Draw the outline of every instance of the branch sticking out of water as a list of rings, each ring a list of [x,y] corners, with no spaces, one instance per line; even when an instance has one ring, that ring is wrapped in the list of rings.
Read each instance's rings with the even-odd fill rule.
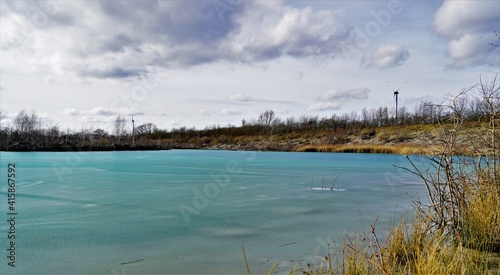
[[[121,263],[121,265],[123,265],[135,263],[141,261],[143,261],[143,259],[139,259],[137,260],[126,262]]]
[[[298,243],[296,242],[291,242],[293,243],[289,243],[281,245],[278,247],[283,247],[291,245],[294,245]]]
[[[333,191],[333,189],[334,185],[338,178],[339,178],[340,174],[335,178],[335,180],[333,182],[331,187],[330,190]]]
[[[251,275],[251,273],[248,262],[246,255],[245,249],[243,243],[242,246],[242,251],[246,267],[247,273],[249,275]]]

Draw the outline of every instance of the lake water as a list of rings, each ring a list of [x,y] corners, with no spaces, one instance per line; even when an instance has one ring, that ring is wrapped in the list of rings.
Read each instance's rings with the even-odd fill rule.
[[[404,157],[399,155],[253,152],[181,150],[172,151],[29,153],[1,152],[0,197],[0,274],[153,274],[246,273],[241,247],[244,245],[251,271],[255,274],[266,273],[274,262],[283,257],[279,271],[285,271],[297,262],[304,264],[316,261],[311,257],[327,255],[326,243],[341,246],[343,236],[352,234],[356,230],[368,229],[378,217],[376,227],[382,237],[392,222],[405,212],[411,211],[412,197],[425,198],[425,188],[418,178],[394,165],[410,167]],[[9,163],[16,164],[15,237],[15,268],[9,266],[9,220],[12,211],[8,209],[7,168]]]

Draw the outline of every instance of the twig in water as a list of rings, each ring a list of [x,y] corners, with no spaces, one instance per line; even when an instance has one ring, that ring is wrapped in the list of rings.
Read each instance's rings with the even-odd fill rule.
[[[246,267],[247,271],[247,274],[250,275],[251,275],[250,269],[249,266],[246,255],[244,246],[242,243],[242,251]]]
[[[128,262],[124,262],[120,264],[123,265],[135,263],[141,261],[143,261],[143,259],[139,259],[137,260],[132,261]]]
[[[339,178],[340,174],[335,178],[335,179],[332,184],[331,189],[332,192],[333,190],[334,185],[338,178]]]
[[[291,245],[297,244],[297,242],[291,242],[293,243],[289,243],[281,245],[278,247],[283,247]]]

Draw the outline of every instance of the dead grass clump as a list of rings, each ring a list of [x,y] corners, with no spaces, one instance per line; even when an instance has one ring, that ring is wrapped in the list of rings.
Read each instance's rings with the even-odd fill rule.
[[[420,155],[429,153],[433,151],[433,147],[421,147],[416,145],[410,144],[385,145],[377,144],[348,144],[346,145],[302,145],[295,149],[295,151],[302,152],[326,152],[349,153],[366,153],[389,154],[418,154]]]
[[[467,185],[464,187],[466,196],[462,208],[461,233],[462,241],[465,246],[483,251],[500,252],[500,183],[497,178],[496,182],[481,178],[477,185]]]
[[[375,230],[375,224],[371,226],[371,232],[355,233],[344,240],[342,247],[341,254],[333,257],[329,253],[324,256],[318,256],[318,262],[314,265],[310,264],[303,266],[296,264],[289,274],[342,274],[347,275],[356,274],[441,274],[445,275],[466,274],[489,274],[493,271],[498,271],[498,258],[490,257],[476,250],[456,245],[450,241],[445,232],[429,232],[430,221],[421,216],[413,219],[412,223],[408,223],[407,216],[403,216],[399,224],[393,227],[385,239],[379,239]],[[279,272],[280,260],[274,264],[269,273]]]

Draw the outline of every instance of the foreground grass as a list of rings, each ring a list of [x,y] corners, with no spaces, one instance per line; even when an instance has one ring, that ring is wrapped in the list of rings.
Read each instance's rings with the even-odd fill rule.
[[[404,216],[398,225],[393,227],[385,239],[380,240],[376,234],[374,224],[370,233],[355,234],[346,238],[340,252],[336,255],[326,255],[318,258],[317,264],[313,265],[309,264],[303,265],[296,263],[292,270],[288,270],[287,274],[332,274],[441,274],[445,275],[466,274],[500,274],[500,253],[490,252],[467,248],[462,244],[457,244],[450,240],[445,232],[429,232],[430,223],[420,217],[415,218],[411,224]],[[269,270],[269,274],[282,272],[279,267],[280,262],[276,262]],[[250,275],[250,270],[247,263],[247,270]]]

